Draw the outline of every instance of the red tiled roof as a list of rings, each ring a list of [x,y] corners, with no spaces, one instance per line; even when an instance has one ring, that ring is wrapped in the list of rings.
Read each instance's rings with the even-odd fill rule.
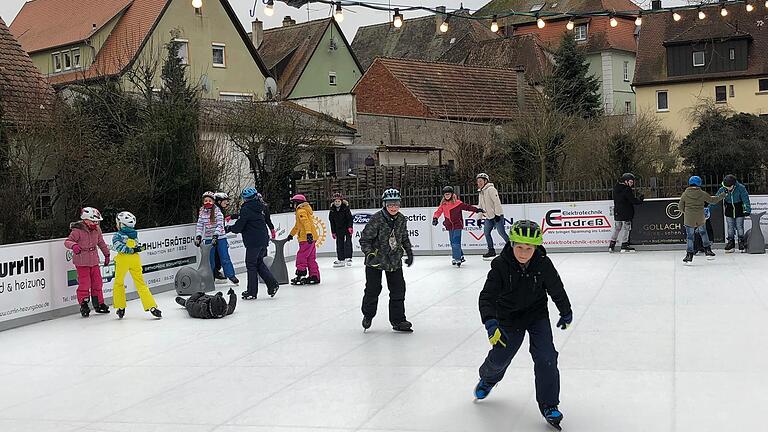
[[[633,18],[617,17],[618,27],[610,27],[608,16],[597,16],[577,21],[580,23],[584,22],[588,23],[587,42],[577,44],[585,49],[585,53],[594,53],[612,49],[632,52],[636,52],[637,46],[634,33],[636,27]],[[551,49],[555,50],[559,46],[562,35],[567,31],[566,27],[567,19],[559,18],[547,21],[547,25],[542,29],[538,28],[535,22],[531,22],[515,26],[514,34],[536,34]]]
[[[449,118],[471,120],[489,120],[510,119],[518,116],[517,99],[518,90],[517,71],[510,69],[486,68],[482,67],[401,59],[377,58],[369,70],[379,66],[384,68],[422,104],[433,118]],[[536,97],[535,90],[526,84],[526,100],[533,101]],[[355,88],[355,92],[366,82],[365,75]],[[379,114],[393,114],[386,111]],[[388,91],[384,88],[379,91]]]
[[[28,55],[13,36],[4,21],[0,18],[0,105],[3,114],[2,121],[14,124],[21,124],[32,121],[39,121],[54,98],[53,90],[32,62]]]
[[[640,31],[633,86],[667,82],[679,82],[696,80],[768,75],[768,20],[756,11],[749,13],[743,6],[735,5],[729,8],[729,14],[723,18],[719,13],[719,5],[713,5],[706,8],[707,16],[706,20],[699,20],[694,10],[681,12],[681,21],[674,21],[671,12],[648,14],[643,17],[643,24]],[[667,57],[665,44],[693,43],[714,40],[722,38],[751,38],[748,54],[747,70],[667,77]]]
[[[111,20],[131,4],[132,0],[34,0],[26,2],[10,26],[11,30],[25,50],[29,53],[60,46],[71,44],[85,40]]]

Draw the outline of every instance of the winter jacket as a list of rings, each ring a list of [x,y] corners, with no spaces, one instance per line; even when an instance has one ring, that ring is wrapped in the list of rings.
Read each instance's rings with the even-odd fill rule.
[[[200,236],[204,239],[211,239],[215,235],[222,237],[225,235],[224,218],[222,211],[215,205],[209,209],[202,207],[199,212],[196,228],[196,236]],[[214,222],[211,224],[211,212],[214,211]]]
[[[454,199],[450,201],[443,200],[433,216],[435,218],[439,218],[442,214],[444,218],[443,224],[447,231],[463,229],[464,223],[462,211],[474,212],[475,213],[479,212],[478,208],[467,204],[458,199],[454,193]]]
[[[110,251],[104,240],[100,227],[96,225],[91,228],[81,221],[70,223],[71,232],[65,241],[64,244],[67,249],[72,249],[76,245],[80,246],[81,252],[73,255],[72,261],[75,266],[99,266],[101,262],[98,253],[100,249],[105,258],[110,256]]]
[[[331,205],[329,213],[330,226],[332,234],[336,235],[344,233],[347,233],[348,229],[353,227],[353,220],[351,211],[349,207],[349,203],[344,199],[338,209],[335,205]]]
[[[299,242],[307,242],[307,234],[311,234],[314,240],[318,239],[317,229],[315,225],[313,211],[309,203],[304,202],[298,205],[295,212],[295,217],[296,221],[294,226],[290,233],[290,235],[298,239]]]
[[[112,241],[112,249],[121,254],[132,254],[136,253],[134,248],[140,246],[138,239],[138,232],[132,228],[124,227],[114,234]]]
[[[736,218],[744,216],[751,213],[751,206],[749,196],[746,187],[742,184],[737,182],[732,192],[722,186],[718,191],[718,195],[722,193],[726,194],[724,201],[724,212],[726,217]]]
[[[527,266],[523,267],[514,256],[511,244],[507,243],[500,255],[493,260],[484,286],[479,296],[479,309],[483,323],[496,318],[502,326],[517,329],[525,328],[534,321],[548,317],[547,294],[551,297],[562,316],[571,313],[571,305],[559,275],[552,262],[546,255],[546,250],[542,247],[537,248]]]
[[[487,183],[483,188],[479,190],[479,208],[485,210],[484,217],[487,219],[492,219],[498,216],[503,216],[503,211],[502,204],[498,192],[493,183]]]
[[[384,270],[388,272],[396,271],[402,267],[403,254],[412,256],[412,246],[408,236],[407,219],[403,214],[398,212],[395,216],[391,216],[385,208],[373,215],[361,234],[360,241],[361,250],[366,256],[365,264],[370,267]]]
[[[720,193],[717,197],[713,197],[698,187],[694,186],[689,186],[683,193],[679,202],[679,211],[684,214],[684,225],[692,227],[696,227],[703,226],[706,222],[704,211],[705,203],[715,204],[724,199],[726,194]]]
[[[209,302],[214,296],[209,295],[202,292],[198,292],[189,297],[186,301],[185,307],[191,318],[209,319],[224,318],[222,317],[216,317],[211,315],[209,307]],[[237,296],[232,289],[230,290],[229,299],[225,316],[231,315],[235,310],[237,302]],[[223,296],[223,293],[219,292],[215,296]]]
[[[243,242],[246,248],[266,248],[269,244],[269,240],[270,236],[267,227],[264,215],[264,207],[262,202],[257,199],[251,199],[243,204],[238,218],[234,224],[230,229],[231,232],[238,233],[242,235]]]
[[[630,221],[634,218],[635,210],[634,206],[637,205],[642,204],[643,198],[637,198],[634,193],[633,188],[623,183],[617,183],[613,189],[614,211],[614,220],[619,221]]]

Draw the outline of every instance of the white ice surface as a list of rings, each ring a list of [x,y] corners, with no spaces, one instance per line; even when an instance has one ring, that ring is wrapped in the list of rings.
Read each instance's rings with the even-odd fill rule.
[[[460,270],[449,265],[449,257],[418,257],[407,273],[406,309],[416,333],[399,335],[389,328],[385,287],[372,329],[363,334],[359,309],[365,277],[359,259],[352,268],[332,269],[330,258],[320,260],[323,282],[320,286],[283,286],[276,298],[238,303],[236,314],[221,320],[193,320],[174,303],[171,291],[156,296],[165,318],[153,321],[136,300],[129,303],[125,319],[94,314],[88,319],[73,316],[0,332],[0,431],[151,431],[282,432],[381,431],[548,431],[535,405],[532,364],[525,343],[501,384],[483,402],[473,403],[472,391],[488,346],[476,306],[489,264],[472,255]],[[552,254],[574,306],[574,326],[566,331],[555,330],[555,342],[560,355],[561,397],[565,431],[630,432],[765,430],[761,411],[768,403],[766,315],[766,255],[720,255],[712,262],[697,256],[693,266],[683,267],[681,252],[641,252],[634,254]]]

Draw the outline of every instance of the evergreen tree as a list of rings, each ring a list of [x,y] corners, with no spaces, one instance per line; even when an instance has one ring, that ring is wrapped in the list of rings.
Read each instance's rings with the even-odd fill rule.
[[[584,55],[577,45],[572,33],[564,32],[560,45],[555,54],[555,66],[552,74],[548,79],[545,86],[545,94],[555,110],[562,113],[574,115],[584,118],[592,118],[600,115],[602,108],[601,98],[599,92],[599,82],[597,78],[588,74],[588,64]]]

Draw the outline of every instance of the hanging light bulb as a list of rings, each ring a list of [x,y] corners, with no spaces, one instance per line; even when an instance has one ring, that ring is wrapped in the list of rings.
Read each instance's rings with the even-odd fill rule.
[[[575,25],[573,21],[571,20],[569,20],[566,25],[567,30],[571,31],[572,30],[574,29]]]
[[[400,13],[398,8],[394,8],[393,21],[393,26],[396,28],[401,28],[403,24],[403,17]]]
[[[764,3],[765,7],[766,8],[768,9],[768,0],[766,0],[765,5]]]
[[[752,12],[754,10],[754,6],[751,3],[747,2],[746,5],[746,11],[748,12]]]
[[[636,18],[635,23],[636,26],[641,26],[642,24],[642,15],[640,15]]]
[[[703,10],[699,10],[698,13],[698,17],[700,20],[704,20],[706,17],[706,15]]]
[[[544,28],[546,24],[544,20],[540,18],[538,18],[537,21],[537,25],[539,29],[543,29]]]
[[[446,18],[442,23],[440,26],[440,30],[442,33],[446,33],[449,29],[448,18]]]
[[[202,7],[203,3],[203,1],[201,0],[192,0],[192,4],[193,8],[198,9]]]
[[[341,2],[337,2],[335,11],[334,16],[335,21],[339,23],[343,22],[344,18]]]
[[[728,13],[727,9],[723,6],[720,11],[721,16],[725,17],[726,15],[727,17]]]
[[[610,19],[610,26],[612,27],[616,27],[618,26],[618,22],[615,17],[612,16]]]
[[[274,14],[274,0],[268,0],[265,6],[264,12],[266,16],[273,16]]]
[[[681,15],[679,15],[676,11],[675,13],[674,11],[673,16],[674,21],[680,21],[681,19]]]
[[[498,32],[499,28],[497,19],[497,15],[493,15],[491,25],[490,27],[491,31],[495,33]]]

